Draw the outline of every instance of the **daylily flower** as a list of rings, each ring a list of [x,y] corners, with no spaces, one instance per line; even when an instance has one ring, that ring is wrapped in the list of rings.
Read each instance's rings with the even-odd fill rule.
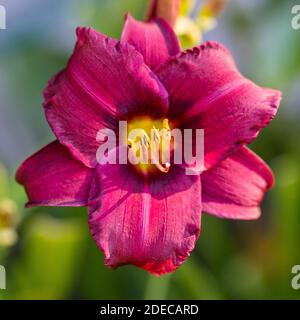
[[[273,175],[267,165],[245,146],[254,140],[261,129],[267,125],[277,112],[281,94],[277,90],[261,88],[240,74],[229,51],[217,42],[207,42],[191,50],[180,52],[178,41],[171,27],[163,19],[154,19],[147,23],[137,21],[128,14],[120,42],[110,38],[90,28],[77,28],[77,44],[66,68],[51,79],[44,93],[46,117],[57,139],[33,155],[20,166],[16,176],[17,180],[24,185],[29,199],[27,206],[88,206],[90,231],[99,248],[104,252],[106,265],[113,268],[126,264],[133,264],[157,275],[172,272],[187,259],[199,235],[202,210],[218,217],[234,219],[257,219],[260,215],[259,205],[265,193],[273,184]],[[128,120],[129,124],[148,126],[158,122],[172,124],[179,128],[204,129],[205,141],[204,173],[194,176],[186,175],[183,168],[172,163],[168,171],[148,166],[149,174],[141,174],[130,165],[118,164],[99,164],[96,160],[96,152],[99,145],[95,138],[99,129],[108,128],[117,131],[119,120]]]

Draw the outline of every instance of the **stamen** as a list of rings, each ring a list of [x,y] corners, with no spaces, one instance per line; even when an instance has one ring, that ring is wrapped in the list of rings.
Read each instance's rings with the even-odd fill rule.
[[[170,134],[170,130],[169,123],[168,119],[164,119],[162,123],[162,130],[159,131],[155,126],[152,127],[151,134],[151,141],[148,135],[144,129],[140,129],[139,141],[140,143],[140,151],[142,156],[142,160],[141,164],[150,164],[149,159],[151,156],[151,164],[155,166],[158,170],[164,173],[168,173],[171,165],[169,162],[161,163],[165,158],[165,153],[169,151],[169,142],[171,138]],[[138,152],[137,147],[135,141],[132,139],[128,139],[128,147],[134,152]]]
[[[163,129],[169,130],[170,132],[170,128],[168,122],[169,124],[169,120],[167,118],[163,120]]]
[[[149,152],[151,149],[149,141],[149,138],[146,132],[143,129],[140,139],[142,151],[143,158],[143,164],[147,164],[149,159],[148,158]]]
[[[158,169],[162,172],[164,173],[168,173],[170,168],[170,163],[165,163],[167,164],[162,165],[158,163],[154,165],[158,168],[156,169]]]
[[[160,142],[160,137],[159,132],[156,128],[155,126],[152,127],[152,131],[154,142],[155,144],[159,144]]]

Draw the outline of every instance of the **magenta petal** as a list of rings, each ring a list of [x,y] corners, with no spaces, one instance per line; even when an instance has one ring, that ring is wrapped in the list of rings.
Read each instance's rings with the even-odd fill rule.
[[[259,206],[266,191],[273,185],[274,181],[272,172],[268,166],[254,153],[245,147],[241,147],[237,152],[213,168],[205,172],[201,175],[202,183],[202,196],[203,210],[208,213],[222,218],[250,220],[260,217],[260,210]]]
[[[177,38],[172,28],[164,20],[159,18],[155,19],[150,22],[143,22],[135,20],[131,15],[127,15],[121,38],[121,43],[128,43],[134,46],[143,56],[146,64],[153,70],[162,64],[166,62],[169,57],[177,55],[180,51],[180,46]]]
[[[142,113],[158,117],[164,116],[168,109],[168,93],[155,75],[144,62],[142,55],[131,46],[106,37],[92,29],[78,28],[77,32],[78,40],[73,54],[65,70],[53,78],[44,92],[45,100],[45,110],[48,121],[60,143],[68,147],[72,154],[79,160],[89,167],[96,167],[96,151],[100,144],[96,140],[97,131],[104,128],[117,128],[118,120]]]
[[[17,181],[24,186],[29,199],[26,207],[37,206],[83,206],[87,205],[88,196],[94,172],[95,171],[86,167],[71,156],[67,148],[60,145],[59,142],[56,141],[51,143],[33,155],[22,163],[17,172],[16,177]]]
[[[180,121],[180,125],[185,128],[195,128],[204,129],[205,143],[205,169],[210,168],[237,150],[241,144],[250,143],[257,135],[262,127],[267,125],[277,112],[281,97],[281,93],[275,90],[261,88],[242,76],[238,71],[231,55],[222,45],[214,42],[207,42],[199,47],[182,53],[179,57],[171,59],[156,72],[170,94],[170,118]]]
[[[177,267],[183,263],[194,247],[200,231],[201,205],[201,185],[199,176],[186,176],[183,171],[176,171],[162,176],[151,182],[147,182],[136,176],[125,166],[111,165],[103,166],[99,165],[92,185],[89,204],[89,223],[92,236],[101,250],[105,255],[105,264],[109,267],[114,268],[126,264],[132,264],[142,268],[154,274],[158,275],[174,271]]]

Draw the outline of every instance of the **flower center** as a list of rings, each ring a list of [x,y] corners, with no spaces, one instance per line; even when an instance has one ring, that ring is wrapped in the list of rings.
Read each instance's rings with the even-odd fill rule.
[[[147,117],[140,117],[134,119],[128,123],[128,138],[127,143],[129,150],[128,155],[130,163],[134,164],[138,170],[144,174],[158,170],[164,173],[168,172],[170,168],[171,137],[169,123],[168,119],[158,120],[153,120]]]

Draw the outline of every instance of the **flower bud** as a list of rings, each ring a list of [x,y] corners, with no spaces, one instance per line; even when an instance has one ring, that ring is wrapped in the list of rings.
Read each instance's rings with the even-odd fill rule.
[[[149,2],[148,9],[146,15],[146,20],[150,20],[154,18],[159,17],[165,19],[172,27],[174,26],[176,21],[179,14],[180,0],[150,0]]]
[[[13,201],[9,199],[4,199],[0,201],[0,229],[10,227],[14,227],[17,223],[17,207],[14,201]]]
[[[14,244],[17,240],[18,236],[16,231],[15,228],[18,222],[17,211],[17,206],[14,201],[13,201],[9,199],[4,199],[0,201],[0,246],[10,246]]]

